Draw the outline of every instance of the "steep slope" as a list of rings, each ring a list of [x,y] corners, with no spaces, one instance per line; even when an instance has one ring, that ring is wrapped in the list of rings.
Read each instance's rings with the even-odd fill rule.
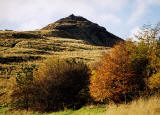
[[[41,29],[42,30],[48,30],[52,31],[52,34],[46,34],[46,36],[60,37],[67,38],[71,38],[83,40],[87,41],[87,42],[95,45],[112,46],[117,42],[124,40],[120,38],[107,31],[104,27],[99,26],[99,25],[92,22],[80,16],[76,16],[72,14],[72,15],[68,16],[70,17],[63,18],[59,20],[54,23],[52,23]]]

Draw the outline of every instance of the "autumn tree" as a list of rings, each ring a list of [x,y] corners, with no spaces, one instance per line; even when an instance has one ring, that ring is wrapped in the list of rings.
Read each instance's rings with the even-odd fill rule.
[[[134,51],[135,56],[133,56],[134,61],[135,60],[140,59],[140,57],[146,60],[146,65],[142,68],[144,68],[142,72],[144,73],[142,74],[138,74],[144,77],[146,84],[151,90],[152,91],[158,91],[160,87],[159,87],[160,85],[159,80],[158,82],[160,75],[160,42],[160,23],[159,23],[154,26],[150,25],[145,25],[141,30],[138,35],[135,36],[139,39],[139,41],[136,47],[138,49],[134,49],[133,53]],[[140,50],[144,52],[143,53],[141,52],[140,51]],[[139,55],[139,57],[136,56]]]
[[[140,40],[139,41],[137,45],[137,50],[136,48],[134,52],[137,51],[135,55],[139,54],[137,55],[141,56],[145,56],[145,57],[148,61],[148,63],[146,67],[146,77],[150,77],[153,74],[157,73],[159,71],[160,67],[160,45],[159,41],[160,37],[160,23],[159,23],[157,24],[155,25],[157,26],[148,25],[144,25],[142,29],[140,30],[142,31],[139,31],[138,35],[135,36],[135,37]],[[144,52],[140,52],[140,50],[142,51]]]
[[[130,53],[126,46],[126,43],[119,43],[118,45],[114,46],[114,47],[111,51],[111,52],[104,55],[100,63],[93,69],[92,70],[92,74],[90,78],[90,87],[89,85],[91,95],[96,101],[100,101],[104,102],[108,101],[119,102],[126,100],[126,96],[128,95],[138,88],[138,85],[136,81],[136,76],[133,69],[132,70],[129,56],[132,54]]]

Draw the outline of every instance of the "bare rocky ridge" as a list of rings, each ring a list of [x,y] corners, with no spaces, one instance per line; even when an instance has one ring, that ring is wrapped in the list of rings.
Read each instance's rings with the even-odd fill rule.
[[[107,31],[104,27],[99,26],[99,25],[88,20],[80,16],[76,16],[72,14],[72,15],[69,16],[65,18],[63,18],[55,22],[50,24],[40,30],[51,30],[52,32],[53,33],[46,36],[60,37],[67,38],[71,38],[83,40],[87,41],[87,42],[95,45],[110,46],[110,47],[114,45],[116,43],[120,41],[122,41],[124,40],[120,38]]]

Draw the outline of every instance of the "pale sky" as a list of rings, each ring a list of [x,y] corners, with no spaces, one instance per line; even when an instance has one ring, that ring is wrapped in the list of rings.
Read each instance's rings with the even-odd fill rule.
[[[17,30],[32,30],[39,29],[61,18],[67,17],[71,14],[76,14],[74,15],[82,16],[93,22],[105,27],[108,31],[124,39],[130,36],[135,33],[145,24],[155,24],[159,22],[160,22],[160,0],[0,0],[0,30],[8,29]]]

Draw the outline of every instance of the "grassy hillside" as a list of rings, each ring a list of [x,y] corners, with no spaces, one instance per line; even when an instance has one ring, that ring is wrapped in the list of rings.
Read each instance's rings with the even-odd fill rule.
[[[88,43],[86,41],[73,39],[69,38],[51,37],[44,37],[47,35],[52,33],[52,31],[46,30],[42,30],[38,31],[25,31],[21,32],[11,31],[0,31],[0,77],[9,77],[14,75],[15,74],[15,70],[18,70],[20,64],[29,63],[29,64],[34,63],[41,63],[41,60],[52,56],[64,58],[72,58],[76,59],[81,60],[89,64],[93,62],[97,61],[103,52],[107,52],[109,48],[108,47],[100,46],[95,46]]]

